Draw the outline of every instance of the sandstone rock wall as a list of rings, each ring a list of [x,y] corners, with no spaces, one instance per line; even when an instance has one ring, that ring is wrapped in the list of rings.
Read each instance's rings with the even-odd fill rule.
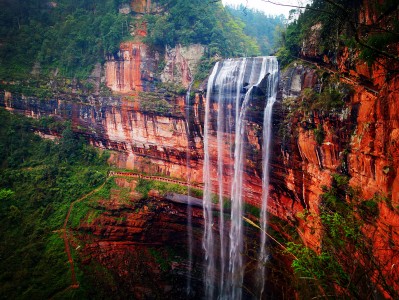
[[[14,97],[9,93],[5,93],[7,97],[0,96],[0,105],[11,111],[20,113],[36,118],[47,116],[53,116],[62,120],[72,120],[73,130],[89,138],[92,144],[99,147],[116,151],[111,155],[111,161],[122,168],[134,169],[150,173],[160,173],[185,180],[187,176],[187,150],[189,142],[191,151],[189,163],[192,169],[191,174],[192,181],[202,182],[202,151],[196,147],[202,145],[190,142],[190,138],[195,132],[188,133],[185,119],[181,116],[165,116],[142,112],[137,109],[132,102],[118,97],[110,98],[99,98],[94,102],[86,104],[66,101],[49,100],[44,102],[37,99]],[[58,132],[50,132],[54,135],[60,134]]]
[[[271,188],[277,192],[270,194],[273,200],[271,205],[280,204],[284,213],[279,216],[293,217],[301,236],[307,244],[316,249],[320,249],[321,233],[317,228],[321,228],[319,219],[322,189],[323,185],[327,187],[331,186],[331,174],[345,172],[350,178],[349,184],[356,193],[357,201],[373,200],[378,205],[378,213],[373,222],[365,219],[363,233],[372,243],[371,255],[374,265],[373,281],[377,282],[383,280],[398,291],[399,270],[396,266],[399,262],[397,247],[399,243],[399,233],[393,229],[399,227],[399,168],[398,133],[399,117],[397,104],[399,97],[399,75],[388,70],[399,70],[399,62],[388,58],[378,58],[376,63],[370,66],[358,59],[359,52],[345,48],[340,49],[338,57],[327,57],[317,52],[318,44],[314,38],[303,50],[304,59],[315,62],[312,67],[308,62],[304,68],[301,62],[282,73],[282,96],[284,100],[292,97],[293,101],[302,101],[298,96],[307,86],[317,91],[322,83],[320,74],[327,73],[339,77],[341,82],[349,85],[353,91],[342,112],[321,116],[314,112],[298,119],[292,112],[282,109],[276,112],[276,121],[281,123],[286,113],[291,113],[288,131],[291,135],[287,139],[279,133],[273,163]],[[377,17],[369,5],[365,5],[361,11],[360,21],[369,24]],[[326,134],[322,144],[317,144],[313,128],[318,128],[319,124]],[[310,213],[306,223],[298,216]],[[382,286],[384,297],[390,298]]]
[[[160,78],[164,82],[169,82],[178,83],[187,88],[193,79],[200,59],[204,53],[205,48],[201,45],[197,44],[198,45],[190,45],[186,47],[179,45],[173,48],[167,47],[165,53],[165,67],[162,72]]]
[[[109,56],[105,65],[106,73],[106,84],[112,91],[122,93],[131,93],[154,90],[156,81],[172,83],[187,88],[193,79],[199,62],[204,52],[204,46],[200,45],[192,45],[185,47],[178,45],[173,48],[167,48],[162,59],[160,53],[150,50],[143,42],[125,42],[120,45],[120,49],[117,54]],[[161,62],[165,66],[161,71],[159,70]]]
[[[106,84],[111,90],[123,93],[127,93],[133,91],[138,92],[143,90],[143,80],[141,71],[144,65],[148,65],[147,46],[141,43],[128,42],[130,43],[122,43],[120,47],[119,57],[116,59],[112,58],[108,60],[105,67],[106,69]]]

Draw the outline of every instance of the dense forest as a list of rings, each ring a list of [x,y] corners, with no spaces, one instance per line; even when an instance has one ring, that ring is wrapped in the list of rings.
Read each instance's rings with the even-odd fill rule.
[[[260,54],[259,47],[254,39],[244,34],[243,29],[244,25],[229,14],[220,3],[196,0],[190,2],[182,0],[175,1],[163,0],[159,4],[168,12],[160,15],[151,15],[147,16],[149,33],[147,38],[147,42],[156,46],[174,46],[178,43],[185,45],[197,43],[209,46],[209,52],[213,55],[218,54],[225,57],[232,56],[251,56]]]
[[[292,61],[303,53],[303,45],[315,43],[316,42],[311,40],[317,38],[318,53],[327,55],[335,60],[344,45],[353,51],[359,50],[359,58],[365,61],[370,65],[378,58],[387,58],[399,61],[398,57],[394,55],[396,44],[399,40],[399,24],[397,16],[397,1],[393,0],[384,1],[382,4],[377,1],[370,1],[370,10],[375,11],[379,17],[374,20],[367,21],[366,18],[358,22],[358,15],[365,12],[361,5],[362,1],[354,1],[340,0],[334,1],[314,0],[302,14],[295,10],[292,12],[298,14],[298,18],[288,25],[282,36],[280,48],[277,54],[284,65]],[[314,30],[316,24],[320,29],[316,36],[314,36],[315,30]],[[389,68],[389,62],[385,67]]]
[[[0,294],[8,299],[47,299],[64,289],[70,282],[69,266],[65,263],[67,259],[64,249],[64,244],[60,234],[57,230],[61,229],[70,203],[92,190],[104,182],[108,168],[106,161],[108,157],[106,153],[101,154],[72,132],[70,123],[61,123],[52,118],[44,118],[37,120],[11,114],[1,107],[0,112],[1,125],[0,130],[0,222],[1,233],[0,256],[0,269],[2,270],[0,278]],[[32,131],[38,128],[42,130],[59,130],[63,133],[57,141],[44,140]]]
[[[277,49],[281,33],[284,31],[287,21],[284,15],[275,16],[271,15],[267,15],[263,12],[240,5],[236,7],[232,6],[227,6],[227,10],[236,18],[240,19],[245,24],[244,33],[255,38],[260,48],[261,55],[272,55]]]
[[[53,74],[71,78],[86,79],[97,62],[103,63],[107,54],[118,52],[120,41],[134,39],[130,34],[130,25],[137,16],[133,14],[119,14],[119,7],[129,1],[117,0],[96,1],[62,0],[55,2],[27,0],[23,2],[19,1],[3,0],[2,9],[0,13],[0,78],[8,80],[13,79],[25,79],[39,73],[43,76]],[[247,10],[243,16],[243,7],[225,9],[221,3],[209,1],[176,1],[162,0],[155,3],[159,6],[158,13],[145,15],[149,34],[145,39],[146,43],[162,52],[165,46],[173,47],[177,44],[186,45],[196,43],[208,46],[208,55],[218,55],[224,57],[264,55],[270,53],[275,45],[275,29],[282,26],[283,19],[279,17],[268,17],[256,11]]]
[[[45,76],[48,72],[58,70],[65,77],[87,77],[96,62],[104,61],[106,53],[116,51],[122,38],[127,34],[127,29],[123,33],[120,27],[128,21],[128,16],[118,14],[118,7],[121,1],[113,0],[77,1],[63,0],[54,2],[29,0],[25,1],[12,1],[4,0],[0,14],[0,79],[26,79],[27,75],[31,73],[34,66]]]

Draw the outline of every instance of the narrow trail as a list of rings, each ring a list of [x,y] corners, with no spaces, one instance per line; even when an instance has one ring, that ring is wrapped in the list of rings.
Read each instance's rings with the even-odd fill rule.
[[[157,176],[154,176],[139,174],[131,172],[120,172],[110,171],[109,176],[115,176],[130,177],[143,179],[160,181],[162,182],[178,184],[184,186],[191,187],[195,187],[201,189],[203,188],[203,184],[195,183],[191,183],[184,181]]]
[[[133,173],[127,172],[118,172],[110,171],[108,174],[106,179],[102,185],[87,194],[76,200],[71,203],[68,210],[67,214],[62,227],[58,232],[62,232],[62,237],[64,241],[65,251],[67,255],[71,273],[71,285],[64,290],[65,291],[69,289],[76,289],[80,286],[76,276],[75,268],[74,267],[74,263],[71,252],[67,228],[71,213],[73,209],[75,204],[84,200],[101,189],[111,177],[116,176],[130,177],[161,181],[163,182],[172,183],[188,186],[189,183],[172,179],[156,176],[151,176]],[[195,187],[202,188],[202,185],[198,184]]]
[[[72,289],[76,289],[80,286],[76,276],[73,259],[71,253],[68,235],[67,228],[68,222],[73,208],[75,204],[84,200],[93,194],[97,192],[102,188],[103,188],[106,183],[109,179],[110,178],[110,174],[108,174],[108,176],[102,185],[87,194],[76,200],[71,203],[64,222],[62,229],[59,231],[63,233],[64,247],[65,245],[65,251],[67,255],[71,273],[71,285],[65,290]]]

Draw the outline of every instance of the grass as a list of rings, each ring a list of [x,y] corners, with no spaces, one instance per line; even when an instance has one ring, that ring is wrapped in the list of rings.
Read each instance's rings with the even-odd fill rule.
[[[159,191],[161,196],[171,192],[180,194],[184,195],[188,195],[188,188],[182,185],[152,180],[148,180],[140,178],[136,187],[136,191],[142,194],[143,198],[147,198],[150,190],[155,190]],[[202,191],[194,188],[190,188],[190,195],[194,197],[198,197],[198,198],[202,197]]]

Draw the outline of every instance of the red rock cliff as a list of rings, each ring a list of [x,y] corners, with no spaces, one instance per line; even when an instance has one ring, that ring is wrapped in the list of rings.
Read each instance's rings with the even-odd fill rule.
[[[398,112],[399,86],[399,75],[389,70],[399,70],[399,62],[388,58],[379,58],[373,65],[369,66],[358,58],[358,53],[345,48],[340,50],[335,64],[332,59],[317,52],[317,41],[313,40],[303,50],[304,59],[313,61],[313,66],[303,66],[301,62],[282,73],[282,97],[284,101],[282,107],[277,107],[277,118],[286,118],[289,113],[289,123],[281,123],[287,127],[284,135],[280,132],[273,162],[271,185],[273,191],[271,205],[275,207],[279,216],[296,222],[300,235],[306,244],[317,250],[321,249],[322,234],[320,218],[321,196],[324,192],[322,186],[330,187],[333,173],[348,173],[350,187],[358,193],[357,199],[377,201],[379,214],[375,216],[374,221],[364,220],[363,235],[371,241],[371,258],[373,262],[371,280],[376,283],[384,281],[384,286],[377,284],[385,298],[392,298],[393,293],[388,292],[389,286],[395,291],[399,291],[399,258],[398,254],[399,236],[399,197],[399,116]],[[303,91],[308,87],[319,91],[322,80],[317,74],[339,75],[341,83],[349,85],[353,91],[342,110],[327,114],[314,111],[298,115],[283,108],[304,101]],[[369,6],[365,5],[362,9],[360,18],[366,22],[376,21],[376,16]],[[322,143],[317,142],[316,131],[321,129],[325,134]],[[310,214],[305,222],[299,215]],[[352,254],[356,256],[355,249]]]

